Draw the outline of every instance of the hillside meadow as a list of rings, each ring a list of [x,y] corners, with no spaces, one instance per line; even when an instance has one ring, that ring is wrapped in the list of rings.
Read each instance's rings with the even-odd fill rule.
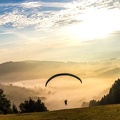
[[[67,120],[65,119],[70,120],[120,120],[120,104],[116,105],[109,105],[93,107],[83,108],[68,109],[64,110],[51,111],[47,112],[35,113],[17,114],[9,115],[0,115],[0,120]]]

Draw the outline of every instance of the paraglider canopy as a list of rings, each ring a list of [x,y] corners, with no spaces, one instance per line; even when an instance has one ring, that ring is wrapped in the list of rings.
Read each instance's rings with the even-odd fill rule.
[[[56,74],[50,77],[46,82],[45,87],[47,87],[47,85],[49,82],[50,81],[54,78],[60,76],[69,76],[73,77],[77,79],[82,83],[82,80],[77,76],[73,74],[69,73],[59,73],[57,74]]]

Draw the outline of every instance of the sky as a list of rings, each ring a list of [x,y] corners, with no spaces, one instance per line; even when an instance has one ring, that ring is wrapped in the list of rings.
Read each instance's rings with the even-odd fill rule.
[[[94,60],[109,59],[113,57],[119,58],[120,50],[120,0],[0,0],[0,63],[8,61],[36,60],[55,61],[87,61]]]

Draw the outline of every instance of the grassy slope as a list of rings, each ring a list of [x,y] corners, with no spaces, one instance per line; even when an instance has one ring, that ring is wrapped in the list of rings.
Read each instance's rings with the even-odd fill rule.
[[[54,111],[38,113],[21,114],[19,115],[2,115],[0,116],[0,120],[67,120],[65,119],[70,120],[120,120],[120,105],[107,105],[105,106],[100,106],[88,108],[69,109],[65,110]]]

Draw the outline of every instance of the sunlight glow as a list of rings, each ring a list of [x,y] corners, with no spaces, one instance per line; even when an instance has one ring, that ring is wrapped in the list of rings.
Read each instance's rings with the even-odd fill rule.
[[[73,36],[73,38],[81,40],[89,40],[98,39],[106,37],[112,33],[118,30],[120,30],[120,21],[119,23],[120,17],[117,15],[120,14],[118,9],[110,10],[103,9],[99,10],[92,9],[88,9],[82,16],[84,20],[84,21],[81,22],[74,25],[70,26],[69,30],[71,35]]]

